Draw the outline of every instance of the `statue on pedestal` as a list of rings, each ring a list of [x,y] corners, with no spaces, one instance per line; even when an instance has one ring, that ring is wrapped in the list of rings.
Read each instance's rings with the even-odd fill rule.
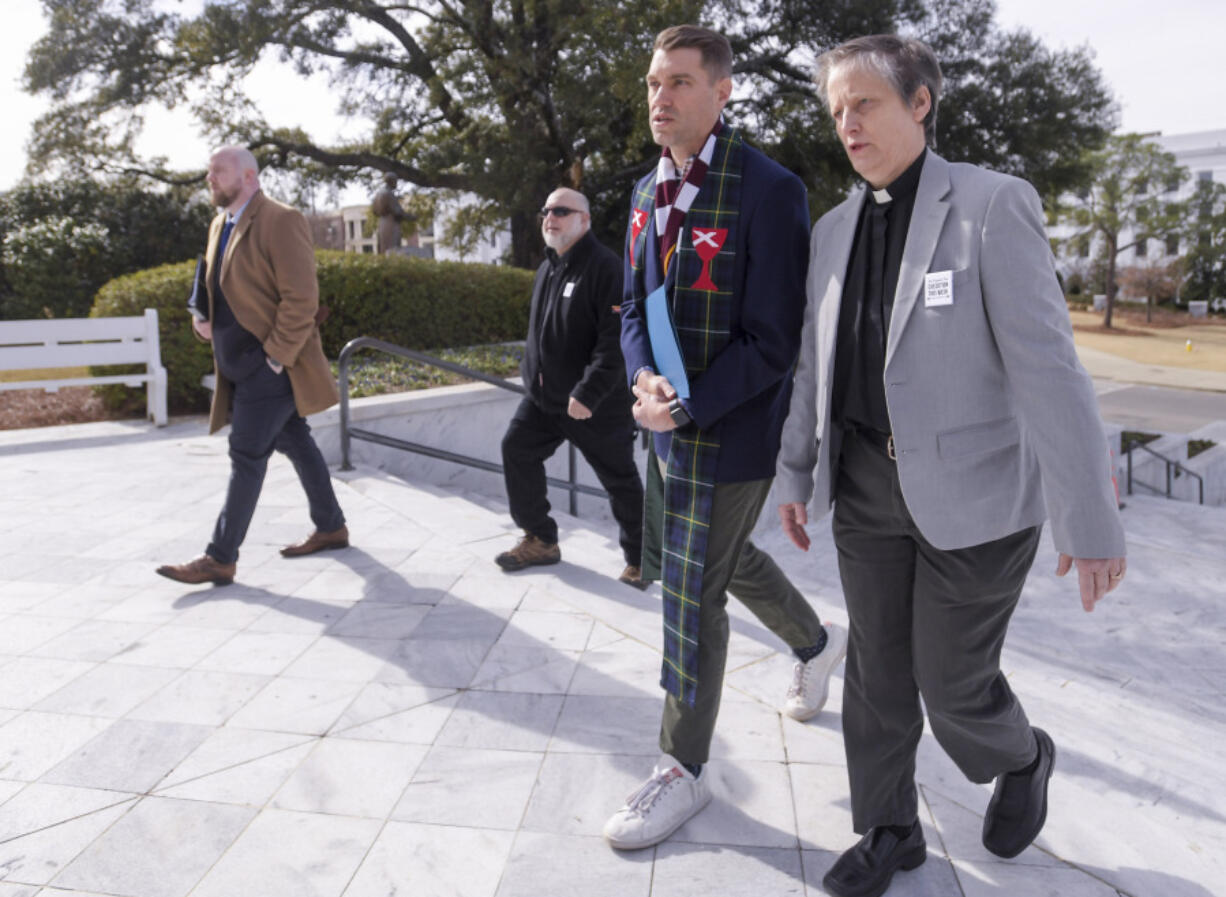
[[[378,217],[376,251],[381,254],[397,250],[401,245],[401,220],[411,220],[411,216],[405,212],[396,196],[395,189],[397,178],[394,174],[388,173],[383,176],[385,185],[373,198],[371,208]]]

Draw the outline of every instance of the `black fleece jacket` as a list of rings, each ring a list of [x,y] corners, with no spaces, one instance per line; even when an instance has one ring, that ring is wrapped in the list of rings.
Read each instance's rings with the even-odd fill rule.
[[[547,413],[564,414],[571,396],[594,412],[631,418],[632,397],[628,389],[620,346],[620,317],[618,306],[622,293],[622,264],[617,255],[600,243],[589,229],[564,255],[547,248],[547,257],[537,271],[532,298],[526,348],[521,367],[523,381],[533,402]]]

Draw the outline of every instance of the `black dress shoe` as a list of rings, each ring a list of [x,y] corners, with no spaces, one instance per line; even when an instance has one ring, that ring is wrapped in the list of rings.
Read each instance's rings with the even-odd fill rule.
[[[828,893],[841,897],[878,897],[888,889],[895,871],[915,869],[926,860],[926,847],[921,826],[917,820],[905,837],[900,838],[887,826],[874,827],[854,846],[842,854],[823,878],[823,886]]]
[[[1003,858],[1014,858],[1033,842],[1045,824],[1048,802],[1048,783],[1054,769],[1055,749],[1052,740],[1044,730],[1032,728],[1038,747],[1038,762],[1031,771],[1004,773],[997,778],[994,793],[986,810],[983,829],[982,842],[989,851]]]

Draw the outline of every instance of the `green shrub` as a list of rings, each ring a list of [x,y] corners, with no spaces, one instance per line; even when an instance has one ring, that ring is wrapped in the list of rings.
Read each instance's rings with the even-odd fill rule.
[[[370,336],[413,349],[468,346],[522,339],[526,336],[533,272],[495,265],[438,261],[402,256],[382,256],[321,250],[316,253],[321,303],[328,306],[330,314],[320,329],[326,355],[335,359],[347,341],[358,336]]]
[[[509,267],[320,250],[316,252],[321,304],[328,305],[330,314],[320,329],[326,355],[335,360],[345,343],[359,336],[370,336],[415,349],[466,346],[523,339],[526,333],[533,272]],[[109,281],[97,292],[91,316],[140,315],[146,307],[158,309],[162,359],[168,371],[170,410],[177,413],[207,410],[210,393],[199,385],[202,376],[213,371],[210,348],[193,337],[186,305],[195,262],[182,262],[138,272]],[[123,387],[100,387],[112,408],[143,397]]]

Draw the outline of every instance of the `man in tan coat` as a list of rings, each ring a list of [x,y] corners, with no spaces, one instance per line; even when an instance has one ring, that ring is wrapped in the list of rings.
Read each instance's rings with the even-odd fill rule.
[[[284,556],[293,557],[348,545],[348,532],[330,480],[328,469],[304,418],[338,402],[338,392],[323,351],[315,319],[319,299],[314,254],[308,223],[299,211],[266,197],[260,190],[256,159],[245,147],[224,147],[211,156],[207,178],[214,204],[223,210],[211,223],[207,252],[208,320],[193,319],[195,334],[213,344],[216,384],[210,419],[210,433],[223,427],[229,414],[232,425],[229,441],[232,470],[226,499],[205,554],[185,564],[161,566],[157,573],[180,582],[225,585],[233,581],[239,549],[253,514],[269,459],[275,448],[290,457],[306,492],[315,531],[304,541],[281,550]]]

